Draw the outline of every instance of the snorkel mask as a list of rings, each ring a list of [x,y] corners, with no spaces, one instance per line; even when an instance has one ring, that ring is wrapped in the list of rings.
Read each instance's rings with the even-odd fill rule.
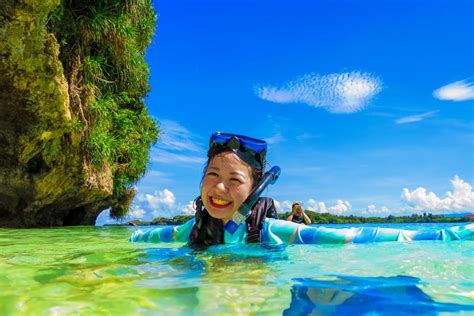
[[[241,159],[251,166],[253,168],[261,171],[264,167],[267,148],[267,144],[265,141],[241,135],[217,132],[211,135],[209,146],[210,152],[217,147],[221,147],[222,149],[229,150],[229,149],[237,155]]]
[[[265,164],[265,159],[267,148],[267,144],[265,141],[241,135],[218,132],[212,134],[210,139],[209,154],[214,150],[218,149],[224,151],[231,151],[253,168],[263,171]],[[233,234],[241,223],[246,220],[251,213],[252,208],[255,204],[260,196],[269,184],[274,184],[277,180],[281,172],[280,166],[273,166],[270,170],[265,173],[259,181],[250,195],[242,204],[237,211],[224,227],[227,231]]]

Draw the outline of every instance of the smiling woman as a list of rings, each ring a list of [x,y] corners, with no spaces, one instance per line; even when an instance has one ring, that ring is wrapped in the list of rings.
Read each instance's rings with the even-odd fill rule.
[[[196,217],[181,226],[170,226],[157,228],[147,232],[135,231],[131,237],[131,242],[187,242],[192,248],[227,243],[242,243],[263,242],[279,244],[284,243],[312,244],[325,243],[359,243],[387,241],[434,240],[449,240],[470,239],[474,237],[474,224],[449,228],[430,232],[423,232],[386,228],[368,227],[337,229],[310,226],[276,219],[276,210],[272,199],[266,198],[257,199],[267,184],[275,182],[279,174],[279,167],[274,167],[264,174],[265,167],[266,143],[263,141],[239,135],[219,133],[215,133],[211,137],[207,163],[201,185],[201,194],[195,201]]]

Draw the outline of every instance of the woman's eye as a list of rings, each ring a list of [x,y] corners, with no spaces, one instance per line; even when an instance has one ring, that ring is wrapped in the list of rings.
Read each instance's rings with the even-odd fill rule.
[[[209,172],[208,171],[207,176],[217,176],[219,175],[215,172]]]
[[[242,181],[240,179],[236,178],[231,178],[230,180],[235,183],[242,183]]]

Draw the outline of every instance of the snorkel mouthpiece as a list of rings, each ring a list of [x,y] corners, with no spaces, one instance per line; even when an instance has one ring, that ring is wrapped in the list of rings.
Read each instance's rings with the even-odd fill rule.
[[[274,184],[278,179],[281,173],[281,168],[277,166],[273,166],[270,170],[265,173],[257,186],[247,199],[242,204],[232,218],[228,221],[224,227],[226,230],[232,234],[235,232],[240,224],[247,219],[251,212],[252,207],[253,207],[263,192],[270,184]]]

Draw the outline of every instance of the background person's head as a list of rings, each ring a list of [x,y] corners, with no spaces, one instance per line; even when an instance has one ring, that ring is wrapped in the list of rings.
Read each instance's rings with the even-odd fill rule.
[[[263,141],[254,139],[239,135],[216,133],[211,136],[207,163],[204,171],[204,175],[201,184],[201,198],[204,205],[211,217],[227,222],[233,215],[252,192],[263,174],[265,165],[266,143]]]
[[[303,209],[301,203],[299,202],[294,202],[292,205],[292,210],[293,214],[295,214],[299,216],[303,213]]]

